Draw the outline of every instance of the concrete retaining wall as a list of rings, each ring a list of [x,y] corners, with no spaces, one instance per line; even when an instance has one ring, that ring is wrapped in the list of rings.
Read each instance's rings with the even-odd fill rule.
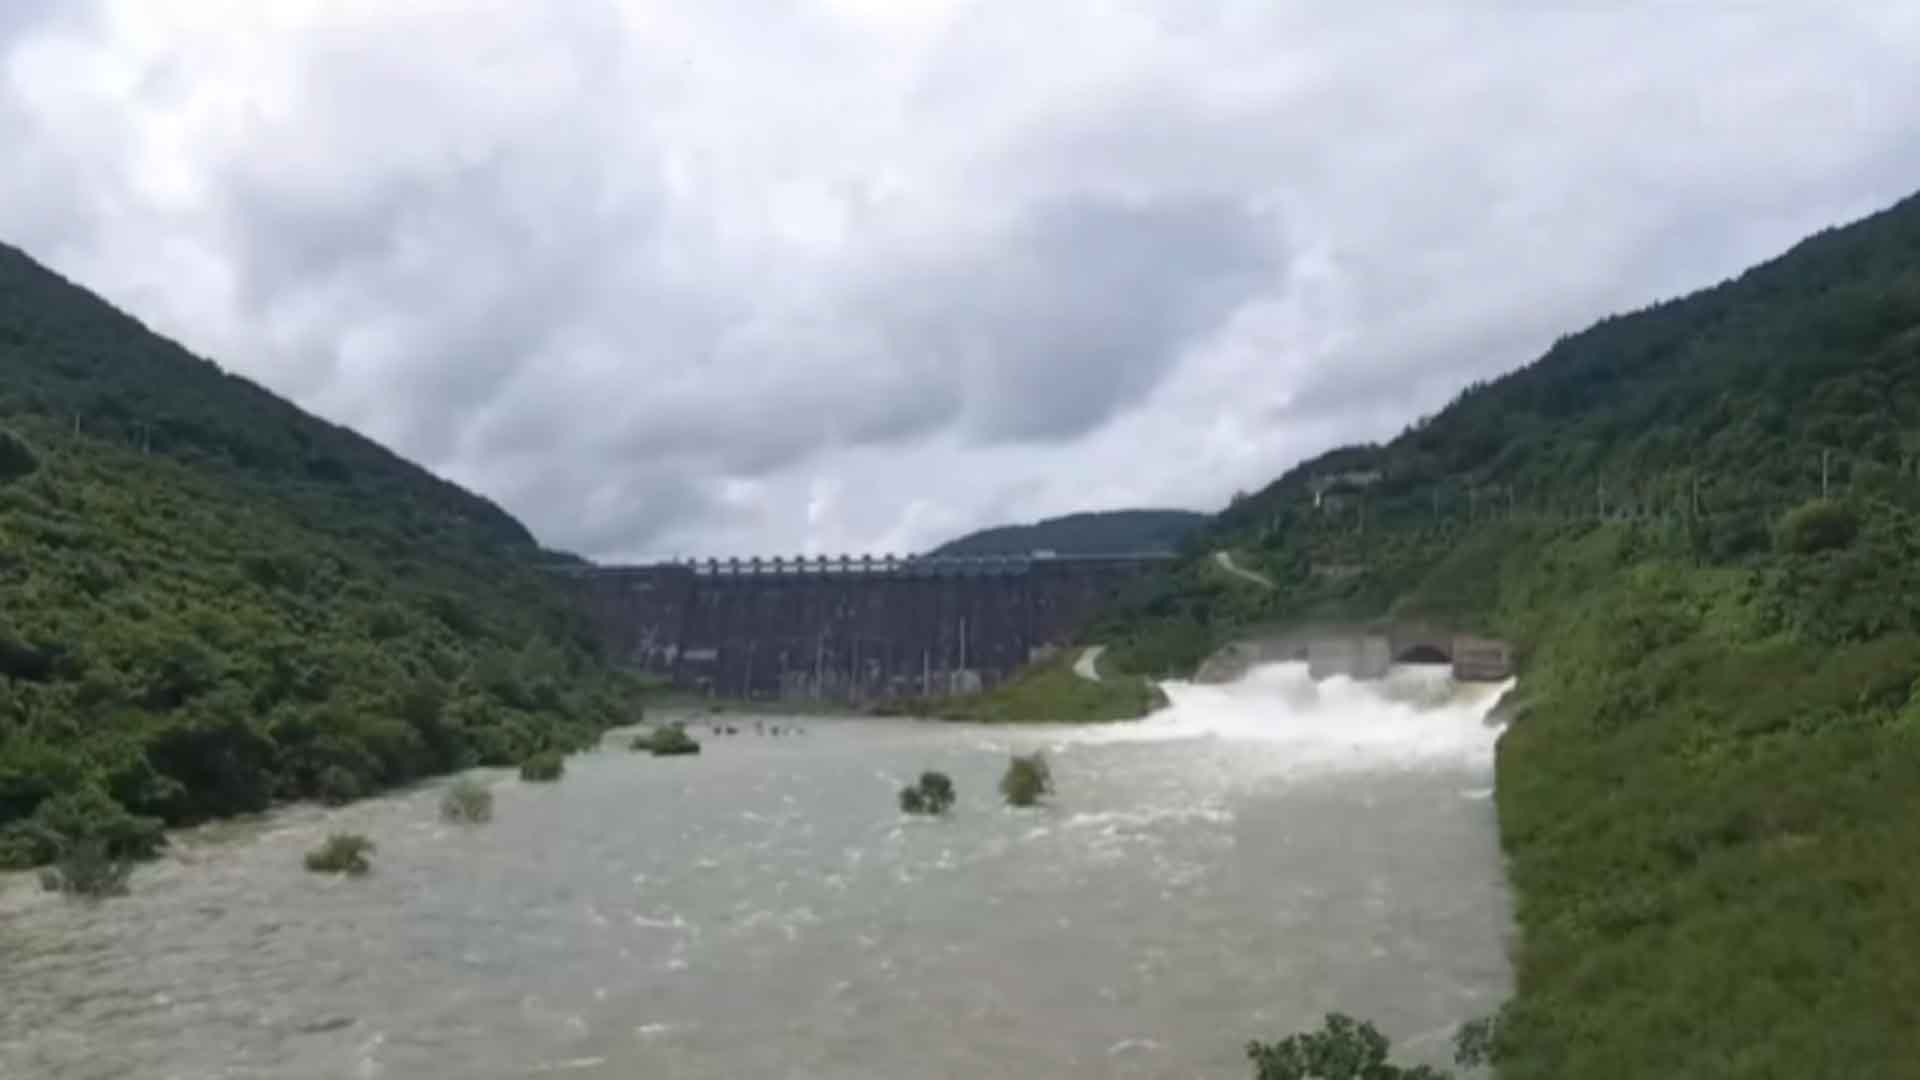
[[[1374,626],[1311,626],[1256,635],[1229,644],[1202,662],[1194,681],[1215,684],[1236,681],[1257,665],[1284,662],[1306,662],[1311,676],[1318,680],[1338,675],[1358,679],[1382,679],[1396,662],[1419,661],[1450,663],[1455,678],[1461,681],[1501,681],[1513,675],[1512,651],[1507,642],[1458,633],[1428,624],[1391,624]]]

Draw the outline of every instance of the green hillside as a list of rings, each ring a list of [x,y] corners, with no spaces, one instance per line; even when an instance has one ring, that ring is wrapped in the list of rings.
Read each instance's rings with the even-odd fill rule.
[[[1207,515],[1178,510],[1124,510],[1073,514],[1024,525],[1003,526],[974,532],[933,549],[932,555],[1025,555],[1037,550],[1051,550],[1062,555],[1112,554],[1174,551],[1181,539],[1208,521]]]
[[[12,249],[0,245],[0,867],[48,858],[62,819],[130,812],[177,824],[261,808],[284,798],[348,799],[390,784],[476,762],[508,764],[544,747],[577,745],[622,714],[624,694],[596,662],[589,638],[536,565],[545,558],[525,529],[496,506],[183,351]],[[117,846],[145,847],[146,823],[122,823]]]
[[[1323,616],[1429,615],[1508,636],[1521,647],[1524,708],[1500,747],[1498,807],[1518,905],[1517,996],[1504,1016],[1501,1075],[1513,1078],[1920,1076],[1920,679],[1920,199],[1818,236],[1731,282],[1564,338],[1526,369],[1468,390],[1451,406],[1384,445],[1343,448],[1304,464],[1226,510],[1197,542],[1277,581],[1276,590],[1240,587],[1197,560],[1139,590],[1096,634],[1116,666],[1146,671],[1187,669],[1216,644],[1255,624]]]

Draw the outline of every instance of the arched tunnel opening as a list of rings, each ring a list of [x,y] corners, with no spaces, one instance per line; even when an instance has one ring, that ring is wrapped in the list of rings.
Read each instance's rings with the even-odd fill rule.
[[[1452,657],[1438,646],[1424,643],[1411,646],[1402,650],[1394,656],[1394,662],[1402,664],[1452,664]]]

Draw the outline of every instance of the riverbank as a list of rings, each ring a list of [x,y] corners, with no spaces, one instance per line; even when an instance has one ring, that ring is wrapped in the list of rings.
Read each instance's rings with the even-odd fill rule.
[[[1455,740],[1415,759],[1344,737],[1383,718],[1332,700],[1261,737],[1245,721],[1274,713],[1250,699],[1209,712],[1220,688],[1203,688],[1180,710],[1141,725],[1006,727],[766,715],[807,737],[707,739],[701,756],[664,761],[624,749],[630,727],[570,760],[559,784],[525,784],[509,771],[485,772],[496,797],[493,822],[473,828],[440,821],[438,784],[333,809],[308,804],[182,836],[170,854],[137,870],[131,896],[95,906],[22,892],[0,918],[9,982],[0,1021],[0,1075],[59,1079],[238,1072],[298,1080],[360,1075],[721,1079],[788,1074],[914,1077],[939,1060],[985,1080],[1248,1076],[1243,1044],[1315,1025],[1334,993],[1381,1024],[1407,1056],[1444,1063],[1448,1031],[1506,993],[1506,904],[1487,788],[1490,738],[1471,715],[1436,721]],[[1058,789],[1046,806],[1012,811],[995,790],[1010,753],[1046,752]],[[380,846],[366,878],[315,878],[300,856],[337,830],[367,835]],[[960,800],[944,819],[909,819],[896,811],[898,787],[929,768],[952,776]]]

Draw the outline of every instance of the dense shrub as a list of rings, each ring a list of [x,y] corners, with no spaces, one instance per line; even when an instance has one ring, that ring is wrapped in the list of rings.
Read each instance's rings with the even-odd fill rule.
[[[998,788],[1009,806],[1029,808],[1054,791],[1050,767],[1042,754],[1037,752],[1031,755],[1012,757]]]
[[[905,787],[899,792],[898,802],[902,812],[920,815],[944,815],[956,803],[957,795],[950,777],[939,771],[928,771],[922,773],[917,783]]]
[[[701,744],[688,734],[683,725],[675,724],[659,727],[647,734],[638,736],[633,740],[632,749],[651,753],[656,756],[698,755],[701,751]]]
[[[440,810],[442,820],[457,824],[481,824],[493,820],[494,794],[484,783],[472,778],[461,778],[449,786],[441,799]]]
[[[1370,1023],[1357,1021],[1340,1014],[1328,1014],[1320,1031],[1293,1035],[1274,1043],[1250,1042],[1246,1050],[1255,1067],[1255,1080],[1448,1080],[1450,1074],[1425,1066],[1401,1067],[1388,1064],[1390,1041]]]
[[[90,784],[42,801],[31,819],[0,829],[0,868],[19,868],[56,860],[75,850],[97,851],[110,860],[137,860],[151,857],[167,842],[160,820],[133,814],[98,786]]]
[[[522,780],[530,782],[551,782],[559,780],[563,776],[565,769],[564,755],[557,751],[543,751],[528,758],[520,765],[520,776]]]
[[[1810,502],[1794,509],[1782,518],[1778,531],[1779,541],[1783,550],[1797,554],[1809,554],[1831,549],[1843,548],[1852,543],[1859,531],[1860,523],[1857,512],[1843,503],[1824,499]]]
[[[329,836],[325,843],[305,855],[304,864],[309,871],[320,873],[332,873],[360,876],[370,872],[371,864],[368,857],[375,849],[375,844],[363,835],[348,833],[336,833]]]

